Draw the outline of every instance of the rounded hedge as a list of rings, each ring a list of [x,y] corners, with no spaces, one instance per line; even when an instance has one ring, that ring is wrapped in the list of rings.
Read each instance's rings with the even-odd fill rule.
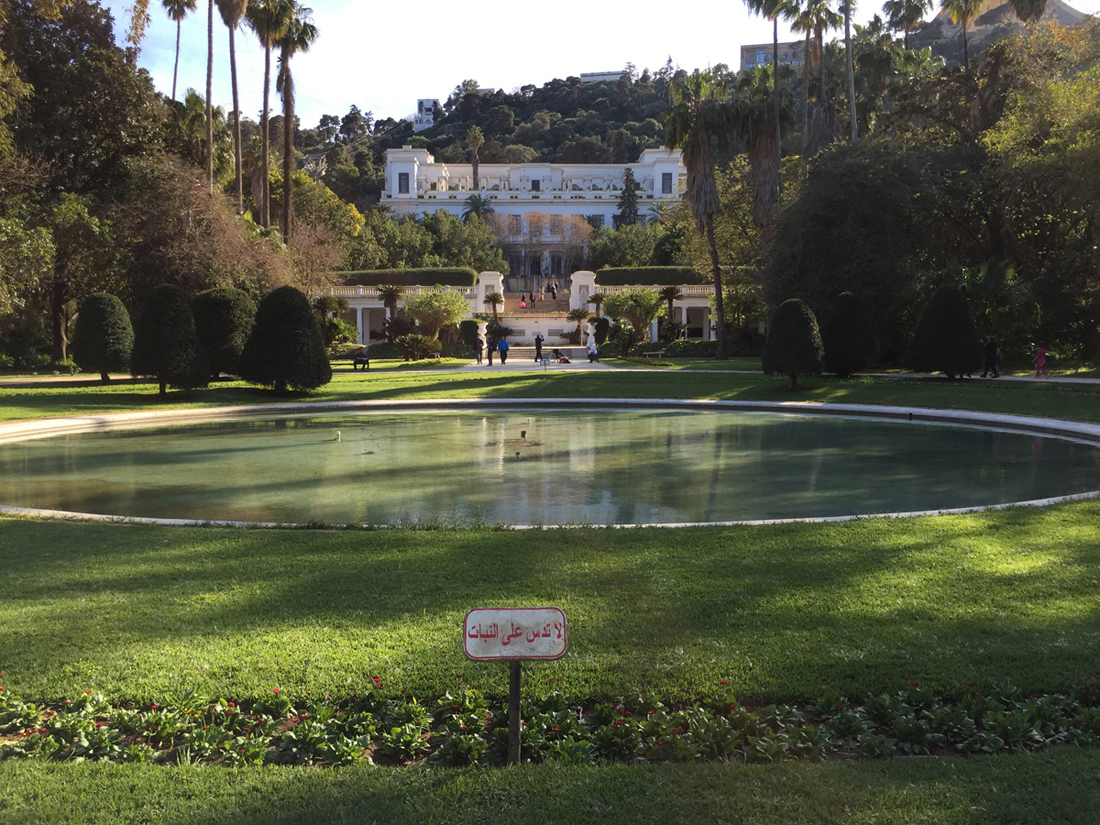
[[[191,304],[197,333],[206,353],[212,377],[216,378],[221,373],[237,374],[239,358],[253,326],[257,306],[245,292],[231,288],[216,288],[193,295]]]
[[[129,314],[122,302],[116,296],[106,293],[96,293],[85,299],[80,305],[72,345],[72,357],[83,370],[90,372],[99,372],[104,383],[109,381],[109,371],[129,372],[134,343],[134,333]]]
[[[821,336],[824,349],[824,371],[846,377],[863,369],[872,362],[877,352],[877,343],[871,331],[870,319],[860,298],[852,292],[844,292],[837,297],[821,329]]]
[[[188,389],[208,386],[209,366],[197,335],[189,303],[183,292],[175,285],[163,284],[154,288],[138,320],[135,331],[131,370],[133,375],[153,378],[160,384],[160,394],[164,395],[167,387]]]
[[[240,377],[246,381],[273,388],[277,392],[309,390],[325,385],[331,380],[332,374],[324,343],[323,334],[306,297],[294,287],[286,286],[272,291],[260,302],[254,325],[240,356],[238,370]]]
[[[907,359],[908,366],[917,372],[943,372],[950,378],[971,373],[982,366],[982,346],[973,323],[965,296],[956,286],[943,286],[933,294],[918,323]]]
[[[788,299],[776,309],[768,329],[762,360],[763,371],[767,374],[786,374],[789,378],[791,391],[796,389],[798,375],[821,374],[823,365],[824,351],[817,322],[812,310],[800,299]]]

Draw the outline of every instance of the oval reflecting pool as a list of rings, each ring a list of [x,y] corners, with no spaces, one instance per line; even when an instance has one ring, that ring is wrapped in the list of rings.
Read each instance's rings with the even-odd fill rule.
[[[292,415],[56,436],[0,445],[0,504],[120,516],[261,522],[508,524],[648,524],[820,517],[974,507],[1080,493],[1100,489],[1100,448],[1071,440],[986,429],[867,419],[745,412],[492,409]]]

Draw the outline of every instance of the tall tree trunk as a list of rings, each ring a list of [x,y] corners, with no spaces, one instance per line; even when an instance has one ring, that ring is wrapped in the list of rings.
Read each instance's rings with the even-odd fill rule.
[[[180,48],[181,26],[182,20],[177,20],[177,37],[175,58],[173,75],[172,100],[176,101],[176,91],[178,71],[178,65]]]
[[[229,38],[231,73],[232,91],[234,111],[234,139],[236,184],[238,201],[238,214],[243,213],[243,188],[240,109],[237,72],[235,56],[235,28],[229,28]]]
[[[806,33],[804,56],[803,91],[802,145],[801,152],[801,159],[802,175],[804,179],[807,171],[807,149],[809,141],[810,83],[810,55],[811,31],[808,26]]]
[[[292,178],[294,153],[293,136],[294,100],[293,81],[289,66],[289,55],[284,52],[283,61],[283,70],[285,74],[283,79],[284,123],[283,191],[282,216],[282,230],[284,242],[289,241],[291,234],[292,202]]]
[[[206,122],[207,176],[210,194],[213,195],[213,158],[212,97],[213,59],[213,14],[214,0],[208,0],[208,54],[206,84]]]
[[[964,47],[964,67],[965,71],[969,72],[968,46],[967,29],[967,22],[965,16],[962,19],[962,28]]]
[[[265,45],[265,64],[262,121],[262,177],[263,195],[260,210],[260,223],[265,228],[270,226],[270,139],[269,110],[270,88],[270,65],[271,49],[270,45]]]
[[[851,43],[851,0],[844,0],[845,32],[846,67],[850,114],[850,130],[851,144],[858,143],[858,123],[856,107],[853,61]]]
[[[67,356],[67,321],[68,285],[66,281],[55,274],[55,279],[51,293],[52,347],[52,357],[55,362],[60,362],[65,360]]]
[[[475,192],[479,192],[479,158],[477,148],[474,147],[471,158],[473,178],[473,188]]]
[[[713,226],[713,216],[707,215],[705,222],[706,231],[712,266],[712,271],[715,288],[716,334],[717,341],[716,354],[716,360],[728,360],[729,356],[726,348],[726,336],[724,310],[722,278]]]
[[[778,15],[773,20],[773,87],[775,130],[775,140],[776,166],[777,170],[781,169],[781,135],[778,70]],[[777,192],[782,195],[782,178],[780,172],[777,183]]]

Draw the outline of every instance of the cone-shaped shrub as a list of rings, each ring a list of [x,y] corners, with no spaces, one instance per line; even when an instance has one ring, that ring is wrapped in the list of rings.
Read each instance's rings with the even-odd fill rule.
[[[796,389],[798,375],[818,374],[822,372],[824,353],[820,333],[815,316],[808,306],[799,299],[791,299],[782,303],[775,311],[768,330],[762,359],[763,371],[767,374],[786,374],[789,378],[789,386],[792,391]]]
[[[154,288],[136,324],[131,370],[133,375],[152,378],[158,382],[160,395],[165,395],[167,386],[182,389],[205,387],[209,380],[209,367],[197,335],[189,303],[183,292],[175,285],[163,284]]]
[[[96,293],[85,299],[80,306],[72,345],[73,358],[82,369],[91,372],[99,372],[104,383],[109,381],[109,371],[129,372],[134,341],[134,334],[129,314],[122,302],[115,296],[107,293]]]
[[[253,328],[239,360],[239,374],[244,380],[272,388],[277,392],[314,389],[331,381],[331,369],[325,348],[322,331],[306,297],[294,287],[284,286],[271,292],[260,303]]]
[[[220,373],[237,374],[239,359],[252,328],[256,312],[256,305],[246,293],[233,288],[216,288],[195,294],[191,303],[197,333],[207,356],[212,378],[217,378]]]
[[[982,348],[971,317],[965,296],[959,289],[953,286],[944,286],[933,294],[918,323],[907,359],[908,366],[918,372],[943,372],[950,378],[973,372],[982,366]]]
[[[821,336],[824,349],[824,371],[847,377],[863,369],[873,361],[877,351],[877,344],[872,333],[869,319],[862,301],[854,293],[844,292],[837,297],[821,329]]]

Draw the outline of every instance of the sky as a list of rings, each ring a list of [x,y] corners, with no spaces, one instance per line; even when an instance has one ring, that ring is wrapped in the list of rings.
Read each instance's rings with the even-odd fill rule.
[[[293,57],[297,111],[303,127],[314,128],[323,113],[342,117],[353,104],[379,118],[412,115],[418,98],[446,98],[463,79],[475,79],[482,86],[510,91],[528,83],[539,86],[550,80],[588,72],[619,71],[630,61],[639,69],[657,70],[669,59],[689,71],[722,62],[737,69],[741,44],[772,42],[771,22],[750,15],[740,1],[707,2],[707,20],[680,18],[673,7],[649,1],[631,6],[590,0],[560,0],[550,5],[513,0],[481,0],[472,4],[423,0],[409,8],[398,2],[367,3],[362,0],[307,0],[320,36],[309,51]],[[139,65],[150,71],[157,89],[170,96],[177,29],[157,0],[150,0],[151,22],[140,50]],[[207,0],[199,0],[199,8],[182,22],[177,98],[190,87],[205,93]],[[239,89],[244,116],[258,121],[262,102],[263,52],[253,34],[244,27],[236,35]],[[226,110],[232,109],[227,31],[215,8],[214,100]],[[123,40],[132,0],[105,0],[116,20],[116,40]],[[1100,0],[1071,0],[1072,7],[1087,13],[1100,13]],[[864,1],[855,17],[861,23],[880,11],[880,5]],[[779,40],[795,39],[781,22]],[[272,90],[272,109],[281,107]]]

